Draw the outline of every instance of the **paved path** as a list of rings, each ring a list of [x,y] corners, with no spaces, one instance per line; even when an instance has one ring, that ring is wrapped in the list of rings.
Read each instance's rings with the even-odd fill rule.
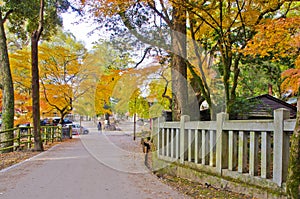
[[[50,150],[39,155],[13,168],[0,172],[0,199],[11,199],[15,198],[32,199],[41,198],[46,199],[50,198],[63,199],[67,198],[74,199],[87,199],[100,198],[111,199],[118,198],[122,199],[147,198],[189,198],[180,194],[161,182],[144,167],[143,162],[143,154],[122,149],[117,145],[128,144],[130,137],[122,132],[108,133],[99,134],[94,126],[91,122],[90,133],[73,139],[71,142],[66,142],[55,146]]]

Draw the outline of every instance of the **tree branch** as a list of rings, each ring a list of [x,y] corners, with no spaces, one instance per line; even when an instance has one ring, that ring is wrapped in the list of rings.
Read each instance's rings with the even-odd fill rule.
[[[41,79],[41,83],[43,87],[43,90],[44,96],[48,104],[58,110],[59,110],[59,107],[54,104],[52,104],[48,98],[48,96],[46,92],[46,88],[43,81]]]
[[[132,34],[138,39],[142,42],[148,44],[152,46],[157,46],[157,47],[165,49],[167,51],[171,50],[170,49],[170,46],[165,44],[167,43],[165,42],[161,42],[161,40],[157,39],[150,40],[148,37],[144,36],[139,33],[138,32],[135,27],[131,24],[130,19],[127,17],[125,12],[120,12],[119,14],[125,26],[127,27],[131,34]]]
[[[286,11],[280,18],[286,18],[286,16],[290,10],[291,6],[293,2],[294,1],[290,1],[289,3]]]
[[[164,90],[162,94],[162,97],[168,99],[170,103],[170,106],[172,106],[171,103],[172,105],[171,101],[172,103],[172,97],[171,97],[167,95],[166,95],[168,87],[170,81],[164,76],[164,70],[161,75],[161,76],[166,82],[166,86],[165,84]]]
[[[162,0],[160,0],[160,3],[162,7],[162,12],[164,13],[162,13],[158,10],[157,9],[155,6],[155,3],[151,4],[149,1],[148,5],[150,6],[150,8],[154,10],[156,14],[160,17],[167,23],[170,28],[172,23],[171,21],[168,14],[166,9],[163,4]]]
[[[147,53],[153,48],[149,47],[145,49],[144,54],[142,58],[134,67],[135,68],[139,67],[137,66],[139,65],[143,62],[147,54]]]
[[[194,11],[195,5],[189,4],[187,8],[189,12],[193,13],[194,14],[207,24],[209,26],[213,29],[219,34],[220,34],[220,31],[216,28],[218,27],[220,28],[221,26],[215,18],[206,10],[199,7],[197,8],[199,9],[204,12],[204,13],[208,15],[208,16],[216,25],[216,27],[211,23],[204,17],[200,14],[198,14],[202,12],[198,12]]]
[[[276,7],[267,9],[264,11],[262,11],[262,12],[259,16],[255,24],[256,25],[258,25],[265,15],[266,14],[268,13],[278,11],[276,10],[280,9],[280,7],[286,2],[284,1],[280,2],[282,3],[278,3]]]
[[[242,13],[241,12],[245,5],[245,1],[242,6],[242,7],[239,6],[239,2],[240,1],[236,0],[236,2],[238,10],[238,14],[240,17],[241,22],[242,24],[244,36],[245,38],[243,39],[247,40],[246,37],[247,39],[246,30],[245,23],[244,22],[244,18],[242,17]]]

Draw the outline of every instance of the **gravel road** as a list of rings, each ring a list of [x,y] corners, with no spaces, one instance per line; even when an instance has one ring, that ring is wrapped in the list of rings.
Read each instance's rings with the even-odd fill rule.
[[[79,136],[75,136],[71,142],[62,143],[43,153],[14,167],[9,168],[0,172],[0,199],[22,198],[27,199],[41,198],[46,199],[51,198],[64,199],[68,198],[75,199],[89,199],[98,198],[112,199],[116,198],[125,199],[146,198],[144,199],[157,198],[190,198],[177,192],[168,186],[164,184],[155,176],[148,171],[144,165],[144,154],[140,152],[139,140],[133,141],[131,136],[131,132],[97,132],[96,126],[92,122],[83,124],[90,129],[90,134]],[[119,128],[123,129],[121,123]]]

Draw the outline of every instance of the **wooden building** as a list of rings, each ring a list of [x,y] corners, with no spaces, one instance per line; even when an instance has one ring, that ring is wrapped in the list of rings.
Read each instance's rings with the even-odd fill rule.
[[[262,95],[248,99],[251,103],[251,108],[249,108],[247,112],[243,114],[241,119],[268,119],[273,118],[274,109],[275,110],[280,108],[284,108],[290,111],[290,118],[296,118],[296,114],[297,110],[296,106],[294,106],[283,101],[268,94],[264,94],[266,95]]]

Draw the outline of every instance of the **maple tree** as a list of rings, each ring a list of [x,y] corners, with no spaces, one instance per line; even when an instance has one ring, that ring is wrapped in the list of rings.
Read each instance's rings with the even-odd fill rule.
[[[275,20],[270,19],[266,20],[261,24],[256,26],[257,33],[253,39],[248,43],[247,48],[243,51],[245,55],[251,54],[252,56],[269,57],[271,56],[273,61],[278,61],[283,58],[288,58],[298,60],[300,60],[298,51],[300,39],[299,33],[299,29],[300,17],[289,17],[287,18],[282,18]],[[295,62],[296,65],[298,61]]]
[[[58,34],[49,42],[43,42],[40,47],[40,68],[41,66],[40,78],[42,86],[43,98],[52,109],[44,110],[44,111],[48,112],[54,109],[58,111],[62,119],[73,110],[73,102],[75,101],[91,89],[91,84],[86,81],[93,74],[94,70],[87,66],[84,62],[87,52],[83,44],[77,41],[71,33],[58,32]]]
[[[74,37],[71,33],[59,31],[56,36],[53,36],[49,42],[45,42],[39,47],[40,67],[40,80],[42,84],[41,95],[41,112],[45,114],[49,113],[53,114],[53,109],[59,112],[62,118],[73,109],[73,103],[90,90],[95,82],[90,81],[92,76],[95,75],[96,70],[92,66],[85,62],[87,52],[82,43],[76,41]],[[18,50],[10,55],[14,84],[17,92],[27,98],[30,98],[28,94],[31,94],[30,55],[30,50],[27,48],[23,48],[22,50]],[[23,101],[24,104],[29,102]]]
[[[282,77],[284,80],[282,84],[283,89],[286,90],[296,96],[298,96],[297,99],[297,110],[296,123],[291,140],[290,155],[289,159],[288,174],[286,186],[287,188],[287,192],[290,198],[295,198],[295,199],[299,197],[300,175],[300,158],[299,160],[300,154],[300,68],[299,59],[297,59],[295,68],[289,69],[285,71],[282,73]]]
[[[31,78],[30,67],[31,63],[30,58],[30,50],[28,47],[24,46],[24,48],[20,50],[16,50],[12,53],[9,54],[13,80],[15,93],[15,101],[16,107],[20,106],[21,104],[21,110],[27,113],[22,117],[17,116],[17,120],[14,122],[17,124],[21,124],[27,122],[32,122],[32,116],[31,87]],[[42,100],[40,103],[41,108],[41,112],[44,112],[48,107],[49,109],[49,105]]]

